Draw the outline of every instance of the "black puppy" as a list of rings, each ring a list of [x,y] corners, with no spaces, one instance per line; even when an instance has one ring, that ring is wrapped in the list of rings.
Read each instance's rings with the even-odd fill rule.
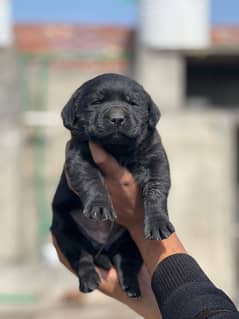
[[[92,291],[98,287],[100,279],[95,269],[96,264],[108,270],[113,263],[118,271],[121,285],[129,296],[136,297],[140,295],[137,278],[142,261],[141,257],[127,230],[113,223],[116,215],[105,189],[103,175],[95,165],[88,147],[88,141],[94,141],[115,157],[119,163],[129,169],[142,190],[144,202],[145,220],[145,238],[161,240],[167,237],[175,230],[169,220],[167,210],[167,198],[170,186],[170,178],[168,160],[160,138],[155,128],[160,116],[160,112],[150,97],[141,86],[134,81],[124,76],[115,74],[104,74],[85,83],[76,91],[63,109],[62,116],[64,124],[71,132],[71,139],[67,146],[65,166],[53,202],[53,222],[51,228],[63,252],[68,259],[78,275],[80,283],[80,290],[84,292]],[[98,253],[101,249],[104,244],[102,251]]]

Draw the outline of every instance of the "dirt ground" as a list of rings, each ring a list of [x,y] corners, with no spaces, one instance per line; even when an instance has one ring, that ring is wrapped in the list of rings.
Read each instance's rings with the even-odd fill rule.
[[[78,284],[76,278],[61,266],[53,267],[43,264],[24,265],[16,264],[14,265],[0,265],[0,318],[3,319],[93,319],[137,319],[140,317],[125,306],[114,300],[105,296],[99,292],[95,292],[85,295],[80,295],[77,288]]]
[[[0,312],[0,318],[3,319],[67,319],[126,319],[136,319],[141,318],[125,307],[125,306],[113,301],[107,300],[105,304],[85,305],[68,305],[60,304],[51,306],[44,308],[38,308],[19,307],[6,310]]]

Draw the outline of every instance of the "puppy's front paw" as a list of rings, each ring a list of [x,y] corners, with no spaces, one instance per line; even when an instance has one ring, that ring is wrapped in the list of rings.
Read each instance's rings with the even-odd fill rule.
[[[162,240],[167,238],[175,231],[174,227],[169,220],[167,215],[163,216],[162,215],[155,218],[146,218],[145,221],[145,225],[144,234],[146,239],[155,240]]]
[[[83,275],[82,273],[79,278],[79,290],[84,293],[88,293],[93,291],[99,287],[100,283],[100,278],[98,274],[95,269],[89,269],[85,271]]]
[[[97,221],[108,221],[106,220],[114,221],[116,218],[116,214],[113,208],[109,207],[109,205],[102,204],[96,203],[98,204],[91,203],[91,204],[86,206],[83,211],[83,214],[90,219],[93,219]]]

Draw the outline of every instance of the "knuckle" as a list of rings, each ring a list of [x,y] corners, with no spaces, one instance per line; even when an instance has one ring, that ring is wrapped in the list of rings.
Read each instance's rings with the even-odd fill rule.
[[[107,160],[107,156],[101,155],[103,156],[97,156],[94,160],[97,165],[101,166],[106,164]]]
[[[122,186],[130,186],[134,184],[135,184],[134,178],[133,177],[129,172],[125,172],[125,173],[122,177],[120,182]]]

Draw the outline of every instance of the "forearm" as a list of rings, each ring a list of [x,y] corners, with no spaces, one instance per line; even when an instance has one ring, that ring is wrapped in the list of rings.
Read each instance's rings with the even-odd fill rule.
[[[130,231],[131,236],[135,242],[139,249],[145,264],[148,271],[151,276],[159,263],[165,259],[165,258],[174,254],[181,253],[186,253],[185,249],[175,233],[174,233],[164,240],[159,241],[155,240],[148,240],[144,238],[144,231],[142,226],[137,226],[139,227],[132,228]]]

